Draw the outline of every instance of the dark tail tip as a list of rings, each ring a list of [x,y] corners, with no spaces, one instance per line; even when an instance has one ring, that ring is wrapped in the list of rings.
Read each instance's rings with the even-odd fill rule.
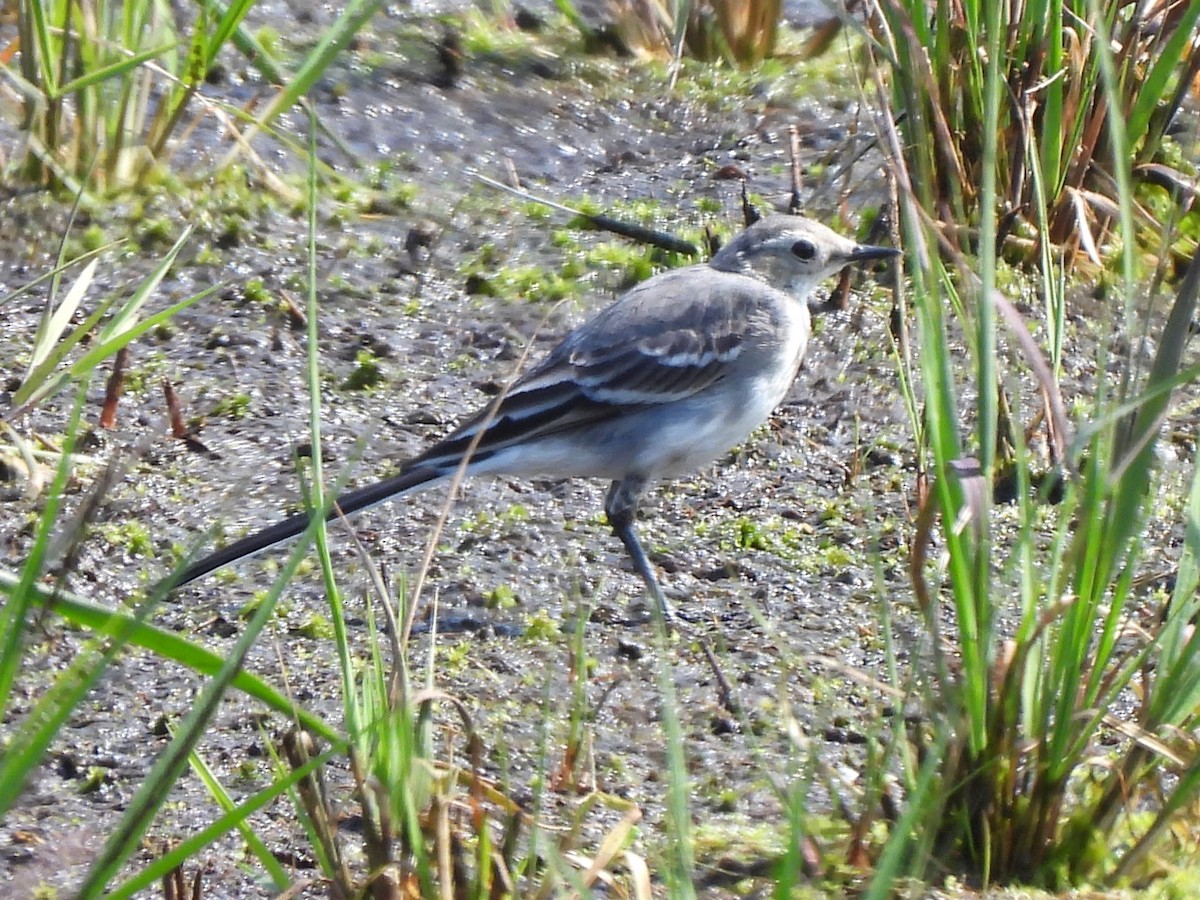
[[[273,525],[252,534],[191,564],[178,576],[168,576],[161,584],[170,584],[172,589],[196,580],[227,565],[255,555],[283,542],[303,534],[313,520],[310,512],[291,516]],[[435,468],[416,468],[406,470],[391,478],[341,495],[325,517],[328,522],[342,515],[349,516],[425,485],[442,477],[444,472]]]

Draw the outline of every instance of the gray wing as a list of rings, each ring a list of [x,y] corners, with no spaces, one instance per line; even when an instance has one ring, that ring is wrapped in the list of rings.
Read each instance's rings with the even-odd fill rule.
[[[485,429],[472,458],[481,459],[510,445],[628,414],[632,411],[679,401],[713,386],[725,376],[772,307],[774,291],[745,276],[717,272],[703,265],[659,275],[636,287],[562,340],[545,360],[518,380],[494,409],[489,405],[414,462],[430,465],[455,462],[481,429]]]

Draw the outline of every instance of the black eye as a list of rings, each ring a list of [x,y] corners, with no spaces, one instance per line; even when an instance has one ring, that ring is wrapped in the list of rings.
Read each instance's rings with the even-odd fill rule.
[[[815,255],[816,249],[812,241],[801,239],[792,244],[791,251],[798,259],[805,260],[811,260]]]

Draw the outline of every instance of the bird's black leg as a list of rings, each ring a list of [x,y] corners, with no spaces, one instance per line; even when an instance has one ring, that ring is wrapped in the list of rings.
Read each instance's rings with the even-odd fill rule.
[[[641,577],[668,625],[675,621],[675,610],[663,593],[634,528],[637,506],[646,483],[642,478],[631,477],[613,482],[605,500],[605,511],[609,524],[626,549],[637,572]]]

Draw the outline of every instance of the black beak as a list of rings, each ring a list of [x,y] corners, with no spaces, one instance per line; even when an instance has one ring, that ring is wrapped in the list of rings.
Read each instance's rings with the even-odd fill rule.
[[[858,245],[849,253],[848,262],[859,263],[892,258],[900,255],[901,251],[897,248],[868,245]]]

